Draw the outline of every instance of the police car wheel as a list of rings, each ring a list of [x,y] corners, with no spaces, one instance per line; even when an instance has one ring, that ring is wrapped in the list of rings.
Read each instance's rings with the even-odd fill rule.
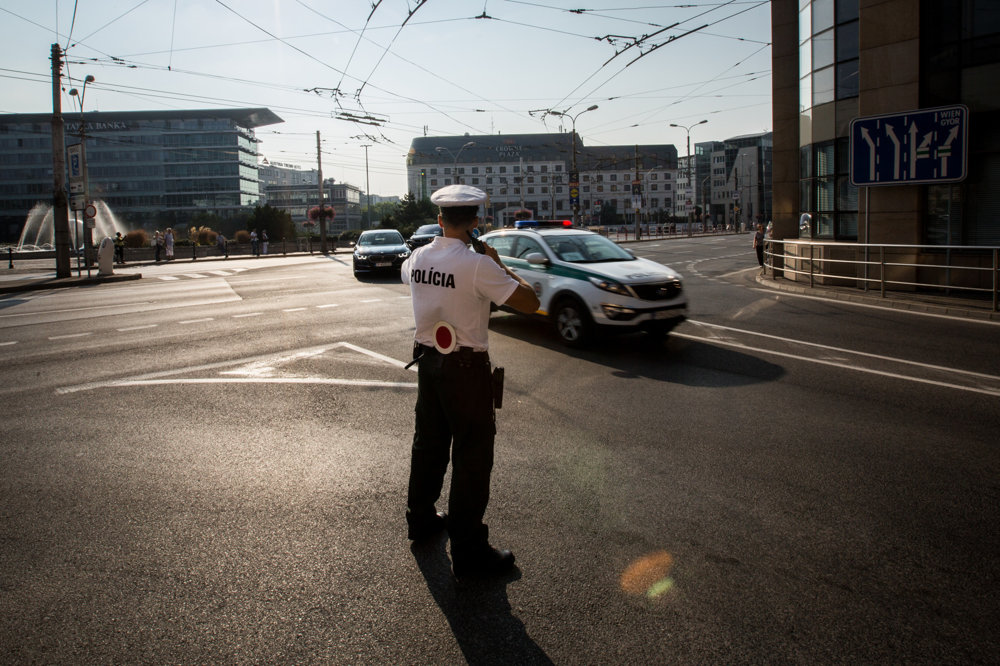
[[[592,326],[587,312],[579,302],[573,299],[566,298],[560,301],[556,306],[553,312],[553,317],[557,333],[562,342],[570,346],[579,346],[585,344],[590,339]]]

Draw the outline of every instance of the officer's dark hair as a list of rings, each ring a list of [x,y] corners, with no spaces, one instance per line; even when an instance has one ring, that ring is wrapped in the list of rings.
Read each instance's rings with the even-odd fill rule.
[[[447,225],[453,227],[461,226],[473,222],[477,215],[479,210],[479,206],[449,206],[440,208],[440,212],[443,222]]]

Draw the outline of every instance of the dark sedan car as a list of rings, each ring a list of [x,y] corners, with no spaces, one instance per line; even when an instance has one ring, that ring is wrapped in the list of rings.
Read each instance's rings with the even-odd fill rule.
[[[428,244],[436,237],[442,235],[442,229],[440,225],[436,224],[429,224],[418,227],[405,243],[412,249]]]
[[[402,236],[398,231],[389,229],[364,231],[360,236],[355,246],[353,256],[353,268],[355,276],[362,272],[379,271],[394,271],[398,274],[402,264],[410,254]]]

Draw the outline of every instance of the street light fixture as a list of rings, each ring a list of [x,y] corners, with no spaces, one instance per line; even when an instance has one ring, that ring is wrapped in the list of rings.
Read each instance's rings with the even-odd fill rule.
[[[703,120],[688,126],[671,123],[670,126],[677,128],[685,129],[687,136],[687,167],[688,175],[687,180],[689,189],[693,189],[692,187],[690,154],[690,130],[695,126],[707,123],[707,119]],[[692,236],[692,221],[689,211],[688,228],[688,236]]]
[[[576,178],[577,187],[579,187],[579,175],[577,169],[577,159],[576,136],[575,123],[577,118],[584,113],[598,109],[598,105],[595,104],[573,115],[558,111],[550,111],[551,114],[564,117],[570,117],[572,124],[572,161],[570,185],[570,189],[573,190],[573,178]],[[577,195],[573,207],[573,225],[576,226],[579,221],[579,198]]]
[[[85,95],[87,84],[95,81],[95,76],[87,75],[83,81],[82,92],[73,87],[68,94],[76,98],[80,111],[80,144],[81,170],[83,175],[84,197],[84,207],[90,204],[89,175],[87,164],[85,141],[84,108]],[[92,229],[87,219],[85,211],[84,220],[84,262],[88,270],[88,277],[90,273],[92,262],[90,249],[93,245]]]
[[[438,152],[445,152],[453,158],[453,167],[455,178],[455,183],[460,185],[460,180],[457,169],[457,164],[459,157],[464,150],[475,145],[474,141],[467,142],[458,150],[457,154],[453,154],[448,148],[441,146],[434,148]]]

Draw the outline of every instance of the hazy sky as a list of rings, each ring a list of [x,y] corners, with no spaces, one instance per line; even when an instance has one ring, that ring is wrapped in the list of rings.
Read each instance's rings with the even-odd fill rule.
[[[708,122],[691,130],[691,143],[771,130],[770,13],[768,1],[675,1],[599,0],[594,6],[566,0],[151,0],[0,0],[0,113],[52,111],[50,47],[57,42],[69,50],[64,90],[80,86],[86,74],[96,77],[86,90],[85,110],[112,111],[267,106],[286,122],[258,129],[261,155],[272,161],[316,167],[316,130],[321,131],[324,175],[365,187],[365,143],[372,194],[405,194],[405,155],[413,137],[569,131],[571,123],[544,110],[577,113],[596,103],[599,108],[578,117],[577,130],[586,145],[674,144],[684,156],[686,131],[668,126]],[[78,113],[75,99],[63,92],[63,111]]]

